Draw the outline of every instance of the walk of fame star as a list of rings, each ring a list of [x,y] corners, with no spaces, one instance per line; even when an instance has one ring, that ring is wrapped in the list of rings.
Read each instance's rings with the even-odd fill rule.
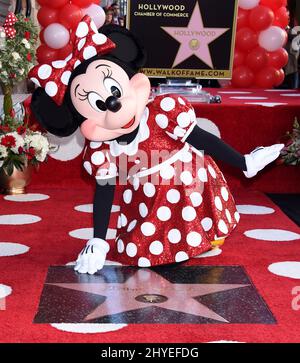
[[[229,28],[212,28],[204,27],[201,11],[197,1],[187,27],[162,27],[162,29],[179,42],[180,46],[172,67],[175,67],[193,55],[197,56],[197,57],[211,68],[213,68],[213,63],[209,47],[210,44],[229,30]]]
[[[38,313],[34,322],[61,322],[112,323],[172,323],[176,322],[185,323],[230,323],[235,320],[246,320],[250,317],[256,322],[272,323],[273,319],[264,304],[260,305],[260,300],[249,279],[236,267],[191,266],[171,268],[163,267],[152,269],[140,269],[132,267],[107,266],[97,274],[93,276],[76,274],[72,269],[65,267],[50,267],[47,279],[42,296]],[[239,302],[240,306],[234,307],[234,300]],[[248,310],[251,303],[254,311]],[[230,272],[234,275],[229,277]]]

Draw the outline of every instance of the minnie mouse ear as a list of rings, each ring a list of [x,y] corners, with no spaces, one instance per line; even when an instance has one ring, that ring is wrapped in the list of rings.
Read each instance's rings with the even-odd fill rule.
[[[117,25],[108,24],[99,29],[99,32],[103,33],[115,43],[116,47],[110,54],[122,62],[126,63],[130,68],[136,72],[145,65],[146,61],[146,51],[143,45],[139,39],[135,35],[125,28]]]

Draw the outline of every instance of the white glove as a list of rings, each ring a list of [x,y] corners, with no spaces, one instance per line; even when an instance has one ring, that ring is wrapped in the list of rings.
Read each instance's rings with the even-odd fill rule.
[[[81,252],[78,256],[74,270],[82,273],[95,274],[97,271],[102,269],[104,265],[107,253],[109,250],[109,244],[105,240],[98,238],[93,238],[87,242],[86,246]]]
[[[259,147],[254,150],[249,154],[245,155],[245,158],[247,169],[244,173],[247,178],[252,178],[261,170],[266,166],[275,160],[279,157],[281,151],[285,145],[283,144],[275,144],[268,147]]]

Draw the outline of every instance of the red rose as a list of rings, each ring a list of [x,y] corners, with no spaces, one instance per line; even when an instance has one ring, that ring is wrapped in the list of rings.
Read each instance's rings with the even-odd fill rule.
[[[29,62],[30,61],[32,60],[32,57],[30,53],[27,53],[26,58]]]
[[[26,22],[27,22],[31,19],[26,17],[24,20]]]
[[[16,78],[16,74],[14,73],[12,73],[8,76],[13,79]]]
[[[26,127],[22,126],[19,126],[17,129],[17,133],[20,135],[24,134],[26,131]]]
[[[25,39],[29,40],[31,36],[31,33],[29,31],[25,31],[24,35]]]
[[[9,148],[14,147],[15,147],[16,143],[16,139],[11,135],[5,135],[7,136],[2,137],[1,141],[1,145],[2,145]]]
[[[21,147],[18,148],[18,153],[21,154],[24,152],[24,149]]]

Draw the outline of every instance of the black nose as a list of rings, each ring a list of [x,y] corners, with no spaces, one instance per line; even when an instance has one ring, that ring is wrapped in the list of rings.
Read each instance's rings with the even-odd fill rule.
[[[121,109],[122,105],[120,101],[116,98],[117,97],[111,96],[106,99],[105,103],[108,110],[113,112],[117,112]]]

